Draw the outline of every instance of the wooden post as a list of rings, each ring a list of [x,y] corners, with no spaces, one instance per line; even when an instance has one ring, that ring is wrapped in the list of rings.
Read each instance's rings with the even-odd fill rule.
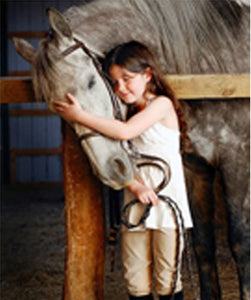
[[[64,300],[103,300],[103,294],[104,262],[105,261],[104,228],[104,216],[102,198],[102,187],[100,182],[93,174],[86,156],[78,144],[76,136],[70,127],[66,124],[63,146],[64,185],[65,197],[66,229],[66,242],[67,246],[66,257]]]

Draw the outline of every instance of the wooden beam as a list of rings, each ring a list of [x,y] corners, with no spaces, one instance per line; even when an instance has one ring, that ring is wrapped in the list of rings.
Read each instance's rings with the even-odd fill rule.
[[[30,77],[24,78],[23,76],[22,78],[16,77],[1,77],[0,82],[0,103],[21,103],[32,102],[36,102],[33,90],[31,79]]]
[[[24,70],[20,71],[14,70],[13,71],[9,71],[8,74],[8,76],[15,77],[30,77],[31,75],[31,71],[29,70]]]
[[[14,37],[22,38],[26,39],[31,38],[43,38],[47,36],[48,36],[48,31],[13,31],[8,33],[8,38],[10,39]]]
[[[12,151],[10,152],[15,154],[15,156],[35,156],[52,155],[58,155],[62,154],[62,148],[61,146],[57,148],[46,148],[24,149],[20,149],[14,148],[9,151]]]
[[[167,75],[166,79],[176,94],[177,98],[184,99],[200,99],[235,98],[246,98],[250,97],[250,74],[198,74],[194,75]],[[35,99],[30,78],[2,77],[0,81],[0,103],[12,103],[35,102]]]
[[[200,99],[235,98],[250,98],[250,74],[198,74],[194,75],[190,75],[167,75],[166,79],[174,91],[178,98],[183,99]]]

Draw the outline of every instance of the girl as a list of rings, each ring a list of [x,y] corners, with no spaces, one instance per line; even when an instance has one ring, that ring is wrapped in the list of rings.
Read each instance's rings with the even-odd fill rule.
[[[185,123],[179,106],[170,89],[166,84],[151,52],[143,45],[135,41],[118,46],[109,53],[104,63],[104,68],[111,78],[114,90],[118,96],[128,107],[128,120],[124,122],[93,115],[83,110],[71,94],[67,94],[70,103],[55,101],[55,108],[62,117],[68,121],[79,123],[112,138],[120,140],[132,140],[135,147],[142,153],[158,156],[165,160],[169,164],[171,171],[171,178],[168,184],[160,193],[172,198],[177,204],[181,210],[186,228],[192,227],[192,223],[187,200],[181,157],[179,149],[181,135],[181,150],[186,144],[187,140]],[[150,214],[143,225],[129,230],[123,227],[122,234],[122,257],[125,280],[130,299],[153,299],[152,292],[152,286],[153,268],[156,284],[156,290],[159,295],[159,299],[171,299],[171,288],[173,277],[175,261],[176,237],[175,222],[171,210],[167,204],[162,201],[158,201],[158,196],[154,193],[154,188],[161,180],[163,176],[158,169],[152,167],[140,169],[135,180],[125,188],[125,203],[136,197],[144,205],[152,203]],[[180,271],[179,269],[174,300],[183,299]],[[137,209],[133,207],[129,217],[131,221],[137,215]]]

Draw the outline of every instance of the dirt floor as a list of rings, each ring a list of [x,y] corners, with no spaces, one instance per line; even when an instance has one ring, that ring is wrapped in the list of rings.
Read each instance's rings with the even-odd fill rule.
[[[37,187],[14,186],[3,189],[1,200],[1,291],[0,298],[3,300],[59,300],[62,296],[64,273],[65,245],[64,226],[64,198],[61,186]],[[221,283],[223,296],[222,300],[235,300],[239,299],[237,280],[235,266],[228,250],[226,243],[224,226],[220,226],[217,230],[218,242],[218,259]],[[127,296],[122,276],[119,244],[116,253],[115,269],[114,273],[109,271],[109,263],[108,246],[107,249],[107,258],[104,293],[104,300],[126,300]],[[193,276],[188,271],[185,264],[183,274],[184,288],[186,299],[190,300],[194,299],[194,293],[193,284],[197,284],[196,268],[193,262]],[[198,293],[198,289],[195,285],[195,292]],[[191,284],[191,276],[194,277]]]

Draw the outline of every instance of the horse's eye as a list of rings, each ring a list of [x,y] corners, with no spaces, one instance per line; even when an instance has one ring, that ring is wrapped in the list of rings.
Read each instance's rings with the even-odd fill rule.
[[[88,84],[88,88],[91,89],[95,84],[95,78],[96,77],[92,76],[91,77],[89,80]]]

